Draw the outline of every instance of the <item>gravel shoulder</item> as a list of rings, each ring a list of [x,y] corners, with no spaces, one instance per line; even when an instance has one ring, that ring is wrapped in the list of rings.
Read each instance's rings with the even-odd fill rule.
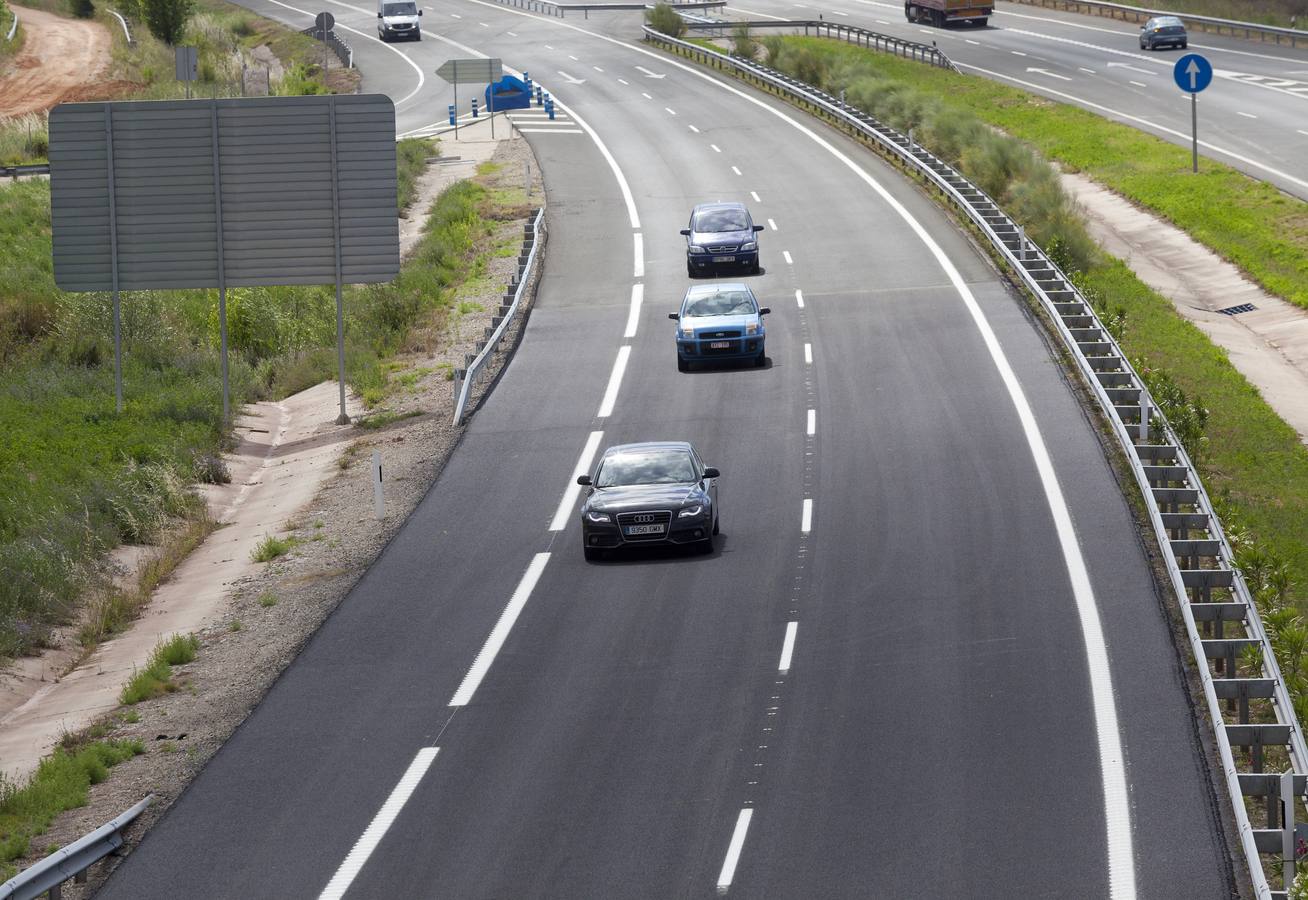
[[[91,788],[87,806],[63,814],[33,846],[33,856],[20,862],[22,869],[102,824],[151,793],[157,799],[130,834],[133,845],[166,810],[259,701],[316,630],[344,598],[431,487],[464,430],[452,424],[454,383],[447,374],[475,350],[475,339],[489,325],[505,286],[516,272],[516,253],[490,257],[482,287],[458,292],[460,312],[415,330],[409,347],[395,359],[394,381],[404,384],[372,416],[402,417],[375,430],[356,427],[357,436],[345,445],[323,487],[282,529],[299,540],[293,551],[232,582],[212,623],[198,632],[200,650],[194,662],[173,669],[180,690],[131,708],[140,718],[133,723],[123,708],[100,719],[107,739],[138,739],[146,744],[146,753],[115,766],[107,780]],[[539,206],[544,196],[530,148],[520,136],[500,141],[491,160],[499,170],[490,176],[492,188],[521,190],[527,162],[533,175],[528,203]],[[373,451],[380,451],[384,465],[386,516],[380,523],[374,518],[370,460]],[[91,897],[116,862],[94,867],[87,885],[65,884],[64,897]],[[500,223],[492,244],[521,239],[525,217]],[[497,352],[488,386],[508,357]],[[504,340],[505,349],[516,345],[517,333]],[[422,200],[434,199],[436,192],[428,190]]]

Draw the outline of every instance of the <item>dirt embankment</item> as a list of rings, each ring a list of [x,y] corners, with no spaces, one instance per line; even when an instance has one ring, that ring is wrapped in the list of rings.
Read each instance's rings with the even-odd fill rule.
[[[111,35],[103,25],[94,21],[64,18],[48,12],[15,6],[25,38],[23,48],[0,78],[0,116],[14,116],[46,110],[65,100],[83,98],[88,87],[102,83],[111,61]]]

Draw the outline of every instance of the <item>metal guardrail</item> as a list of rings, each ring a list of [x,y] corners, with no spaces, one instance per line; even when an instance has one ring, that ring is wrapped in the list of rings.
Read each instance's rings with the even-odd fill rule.
[[[31,900],[48,891],[52,900],[57,900],[62,884],[70,878],[81,884],[86,881],[88,868],[105,857],[115,853],[124,843],[123,833],[153,801],[153,794],[149,796],[101,827],[59,850],[0,885],[0,900]]]
[[[551,0],[495,0],[499,3],[548,15],[563,17],[567,11],[583,11],[587,19],[590,11],[642,11],[653,7],[653,3],[643,2],[556,3]],[[699,9],[724,8],[729,0],[690,0],[690,2],[672,3],[673,9]]]
[[[709,33],[720,37],[742,25],[750,29],[803,29],[804,34],[838,39],[871,49],[884,52],[958,72],[957,68],[938,47],[883,34],[856,26],[818,20],[769,21],[740,20],[707,22],[697,21],[687,21],[688,31]]]
[[[36,175],[49,175],[50,171],[49,163],[44,163],[40,164],[25,164],[9,166],[0,166],[0,178],[9,177],[15,181],[22,177]]]
[[[333,29],[327,32],[326,42],[345,68],[353,68],[353,57],[352,48],[344,41],[338,37]],[[309,36],[318,41],[323,42],[322,31],[315,25],[301,31],[301,33]]]
[[[15,36],[19,18],[16,12],[11,7],[10,12],[13,18],[11,25],[6,35],[6,41],[12,41]]]
[[[1140,492],[1184,621],[1189,648],[1200,678],[1241,845],[1258,900],[1285,898],[1285,892],[1271,890],[1260,853],[1279,857],[1285,884],[1293,882],[1296,838],[1308,834],[1302,825],[1296,828],[1294,801],[1308,790],[1308,746],[1250,591],[1234,564],[1234,554],[1195,466],[1125,354],[1075,285],[994,201],[948,164],[911,139],[852,106],[770,68],[677,40],[645,27],[645,41],[671,49],[772,91],[865,140],[940,191],[979,232],[1037,300],[1095,398],[1126,457]],[[1245,802],[1265,800],[1266,828],[1254,828]],[[1266,771],[1266,751],[1275,747],[1291,768],[1283,773]],[[1242,749],[1243,771],[1234,758],[1237,747]],[[1254,671],[1240,674],[1240,663]]]
[[[513,293],[506,294],[498,313],[494,317],[478,353],[468,359],[465,369],[456,371],[456,403],[453,419],[455,425],[463,424],[467,416],[472,390],[477,379],[484,371],[519,309],[532,279],[534,266],[542,243],[544,207],[537,209],[532,221],[524,226],[524,248],[518,259],[518,266]]]
[[[106,10],[120,21],[128,46],[131,47],[135,46],[135,42],[132,36],[126,19],[119,13],[112,9]]]
[[[1158,10],[1090,0],[1013,0],[1019,3],[1107,17],[1133,22],[1143,22],[1155,16],[1164,15],[1176,16],[1196,30],[1219,34],[1228,34],[1292,47],[1308,46],[1308,31],[1265,25],[1191,14],[1169,10]]]

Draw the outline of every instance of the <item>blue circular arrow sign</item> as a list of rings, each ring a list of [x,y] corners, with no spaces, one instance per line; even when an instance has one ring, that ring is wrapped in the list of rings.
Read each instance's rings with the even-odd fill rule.
[[[1206,58],[1198,54],[1191,53],[1185,55],[1178,59],[1174,67],[1174,79],[1179,88],[1184,92],[1193,93],[1201,92],[1209,86],[1213,77],[1213,68]]]

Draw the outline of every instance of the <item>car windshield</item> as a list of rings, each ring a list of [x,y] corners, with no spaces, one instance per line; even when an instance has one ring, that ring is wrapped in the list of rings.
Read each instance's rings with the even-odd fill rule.
[[[1182,22],[1179,18],[1171,17],[1167,17],[1163,18],[1155,19],[1155,27],[1173,27],[1182,26]]]
[[[692,230],[698,233],[718,233],[748,230],[750,228],[745,211],[741,209],[728,208],[705,210],[695,213]]]
[[[665,450],[617,454],[605,459],[598,475],[597,486],[601,488],[632,485],[671,484],[695,482],[697,476],[690,454],[683,450]]]
[[[412,16],[417,14],[416,4],[411,2],[400,2],[398,3],[386,3],[384,6],[384,12],[386,16]]]
[[[688,317],[701,317],[750,314],[756,313],[755,301],[747,290],[722,290],[714,293],[690,298],[687,302],[683,316]]]

